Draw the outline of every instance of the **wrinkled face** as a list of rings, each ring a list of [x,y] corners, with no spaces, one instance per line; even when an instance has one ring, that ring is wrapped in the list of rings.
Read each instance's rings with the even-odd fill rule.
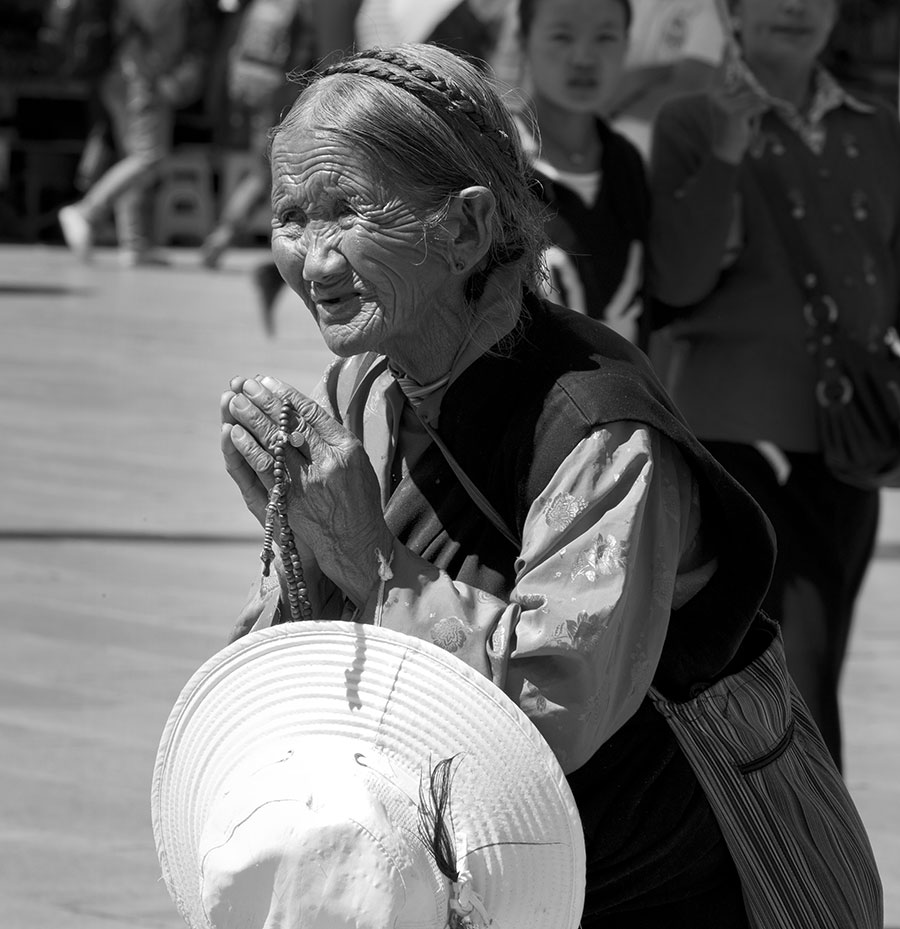
[[[400,192],[391,189],[373,173],[363,153],[327,132],[315,131],[300,123],[282,129],[274,139],[271,155],[273,182],[273,254],[280,273],[311,310],[331,352],[344,357],[366,351],[377,351],[395,357],[394,345],[408,346],[427,328],[439,301],[448,299],[449,266],[441,252],[426,237],[424,225]]]
[[[539,0],[529,33],[524,40],[524,52],[533,82],[535,95],[544,98],[564,109],[582,112],[596,112],[609,98],[621,77],[627,46],[627,29],[625,9],[619,0]]]
[[[748,58],[788,64],[812,64],[823,50],[836,20],[837,12],[837,0],[738,0],[734,8],[740,25],[741,44]]]

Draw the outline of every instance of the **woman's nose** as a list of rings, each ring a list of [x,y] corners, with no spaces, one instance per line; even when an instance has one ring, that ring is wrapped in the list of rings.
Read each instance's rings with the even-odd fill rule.
[[[571,59],[573,64],[580,66],[592,66],[596,63],[597,57],[597,51],[592,41],[587,37],[580,37],[573,45]]]
[[[308,228],[304,233],[303,249],[304,253],[303,274],[304,280],[311,282],[322,282],[343,273],[345,266],[345,259],[328,233],[323,230],[316,230]]]

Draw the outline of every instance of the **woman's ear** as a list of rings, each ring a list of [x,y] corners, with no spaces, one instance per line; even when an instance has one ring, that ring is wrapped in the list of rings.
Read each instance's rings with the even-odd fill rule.
[[[460,191],[452,200],[443,224],[446,235],[444,241],[449,265],[455,273],[468,275],[488,252],[492,242],[491,224],[496,207],[495,195],[485,186],[471,186]]]

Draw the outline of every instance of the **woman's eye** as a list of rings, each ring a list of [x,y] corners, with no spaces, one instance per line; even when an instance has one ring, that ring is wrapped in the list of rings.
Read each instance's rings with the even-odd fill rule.
[[[284,211],[280,214],[280,218],[282,225],[296,225],[305,226],[307,221],[307,217],[304,211],[297,209],[289,209]]]

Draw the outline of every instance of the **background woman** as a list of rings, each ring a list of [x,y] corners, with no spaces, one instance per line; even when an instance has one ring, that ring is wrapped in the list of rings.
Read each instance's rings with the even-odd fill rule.
[[[850,96],[817,62],[836,19],[837,0],[737,0],[733,7],[748,72],[734,74],[713,91],[669,103],[659,118],[651,173],[654,208],[651,238],[654,295],[672,308],[674,349],[668,387],[696,433],[763,506],[777,533],[779,560],[764,608],[782,624],[789,667],[838,765],[842,762],[838,690],[855,603],[876,539],[879,493],[840,482],[827,470],[816,430],[816,368],[810,351],[815,338],[804,306],[821,308],[833,300],[843,327],[860,342],[876,344],[897,321],[900,304],[900,124],[894,111]]]

